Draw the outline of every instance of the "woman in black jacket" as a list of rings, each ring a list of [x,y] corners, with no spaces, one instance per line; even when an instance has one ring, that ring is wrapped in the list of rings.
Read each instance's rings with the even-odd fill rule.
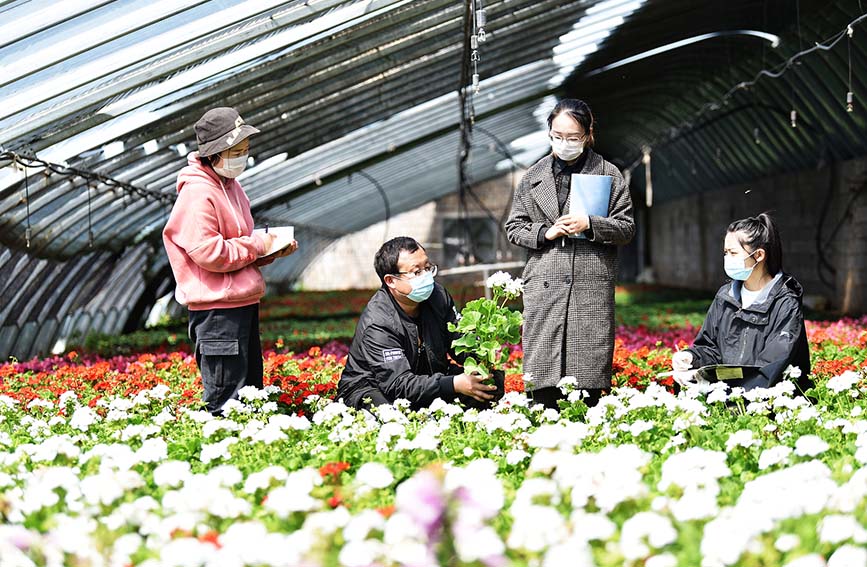
[[[752,371],[744,371],[742,379],[727,381],[730,385],[747,388],[770,387],[782,380],[789,366],[799,369],[791,374],[802,392],[812,385],[808,377],[810,370],[810,358],[802,310],[802,288],[795,278],[782,272],[782,250],[778,232],[773,220],[767,213],[730,223],[724,242],[725,271],[732,281],[722,286],[718,291],[692,347],[675,353],[672,358],[675,379],[683,384],[691,379],[690,369],[720,364],[759,367]]]

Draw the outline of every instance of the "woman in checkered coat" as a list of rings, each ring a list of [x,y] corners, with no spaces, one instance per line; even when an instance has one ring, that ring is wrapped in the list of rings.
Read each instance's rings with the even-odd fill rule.
[[[594,121],[589,105],[577,99],[562,99],[552,111],[547,119],[552,152],[528,169],[516,190],[511,211],[505,226],[509,241],[528,250],[529,255],[524,272],[524,328],[523,332],[524,372],[533,375],[528,387],[536,401],[555,408],[562,395],[556,385],[563,376],[575,376],[579,388],[589,390],[588,404],[595,404],[603,389],[610,387],[614,344],[614,290],[618,267],[618,248],[632,240],[635,230],[630,192],[619,170],[592,150],[594,139]],[[607,216],[569,215],[571,173],[612,176],[611,192]],[[586,238],[569,238],[580,234]]]

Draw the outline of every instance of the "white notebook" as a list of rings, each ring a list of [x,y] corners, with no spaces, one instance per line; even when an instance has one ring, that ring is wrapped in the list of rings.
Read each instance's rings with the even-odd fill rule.
[[[265,257],[280,251],[290,245],[294,239],[294,226],[280,226],[278,227],[270,227],[267,229],[254,229],[253,233],[263,234],[267,233],[275,236],[268,250],[259,257]]]

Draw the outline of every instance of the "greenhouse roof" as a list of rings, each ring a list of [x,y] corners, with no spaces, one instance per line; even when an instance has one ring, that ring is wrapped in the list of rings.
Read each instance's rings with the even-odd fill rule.
[[[158,236],[173,202],[176,174],[195,145],[193,125],[208,107],[232,106],[263,132],[253,140],[251,166],[242,178],[257,219],[297,225],[309,245],[269,273],[272,279],[294,279],[322,247],[336,238],[458,190],[461,115],[458,91],[466,61],[467,3],[453,0],[211,0],[76,0],[0,0],[0,185],[0,271],[5,274],[1,320],[23,326],[46,306],[9,284],[25,269],[43,286],[58,290],[70,273],[103,273],[103,284],[119,285],[111,275],[121,261],[135,263],[142,287],[165,270],[165,258],[139,252]],[[764,80],[707,110],[733,86],[783,62],[804,47],[839,31],[860,12],[857,0],[830,3],[800,0],[797,11],[785,0],[706,2],[690,0],[485,0],[487,40],[479,44],[480,91],[471,98],[476,121],[466,170],[470,182],[484,181],[537,159],[548,150],[544,118],[558,96],[577,96],[590,102],[598,121],[598,150],[622,168],[634,167],[646,147],[652,149],[658,198],[664,199],[796,167],[803,153],[841,158],[864,152],[863,117],[839,111],[847,88],[847,60],[839,49],[807,60],[782,80]],[[96,291],[80,284],[66,298],[69,311],[94,300]],[[785,128],[793,103],[801,108],[802,135]],[[864,62],[864,43],[856,33],[850,46]],[[743,149],[760,137],[761,151]],[[26,169],[12,162],[13,153],[26,161]],[[644,191],[638,175],[632,189]]]

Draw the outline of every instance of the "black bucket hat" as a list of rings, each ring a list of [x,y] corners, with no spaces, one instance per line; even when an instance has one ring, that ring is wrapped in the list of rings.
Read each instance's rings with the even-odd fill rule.
[[[208,111],[195,123],[195,129],[199,155],[203,157],[212,156],[230,148],[252,135],[261,132],[256,128],[246,124],[239,114],[234,108],[226,107],[218,107]]]

